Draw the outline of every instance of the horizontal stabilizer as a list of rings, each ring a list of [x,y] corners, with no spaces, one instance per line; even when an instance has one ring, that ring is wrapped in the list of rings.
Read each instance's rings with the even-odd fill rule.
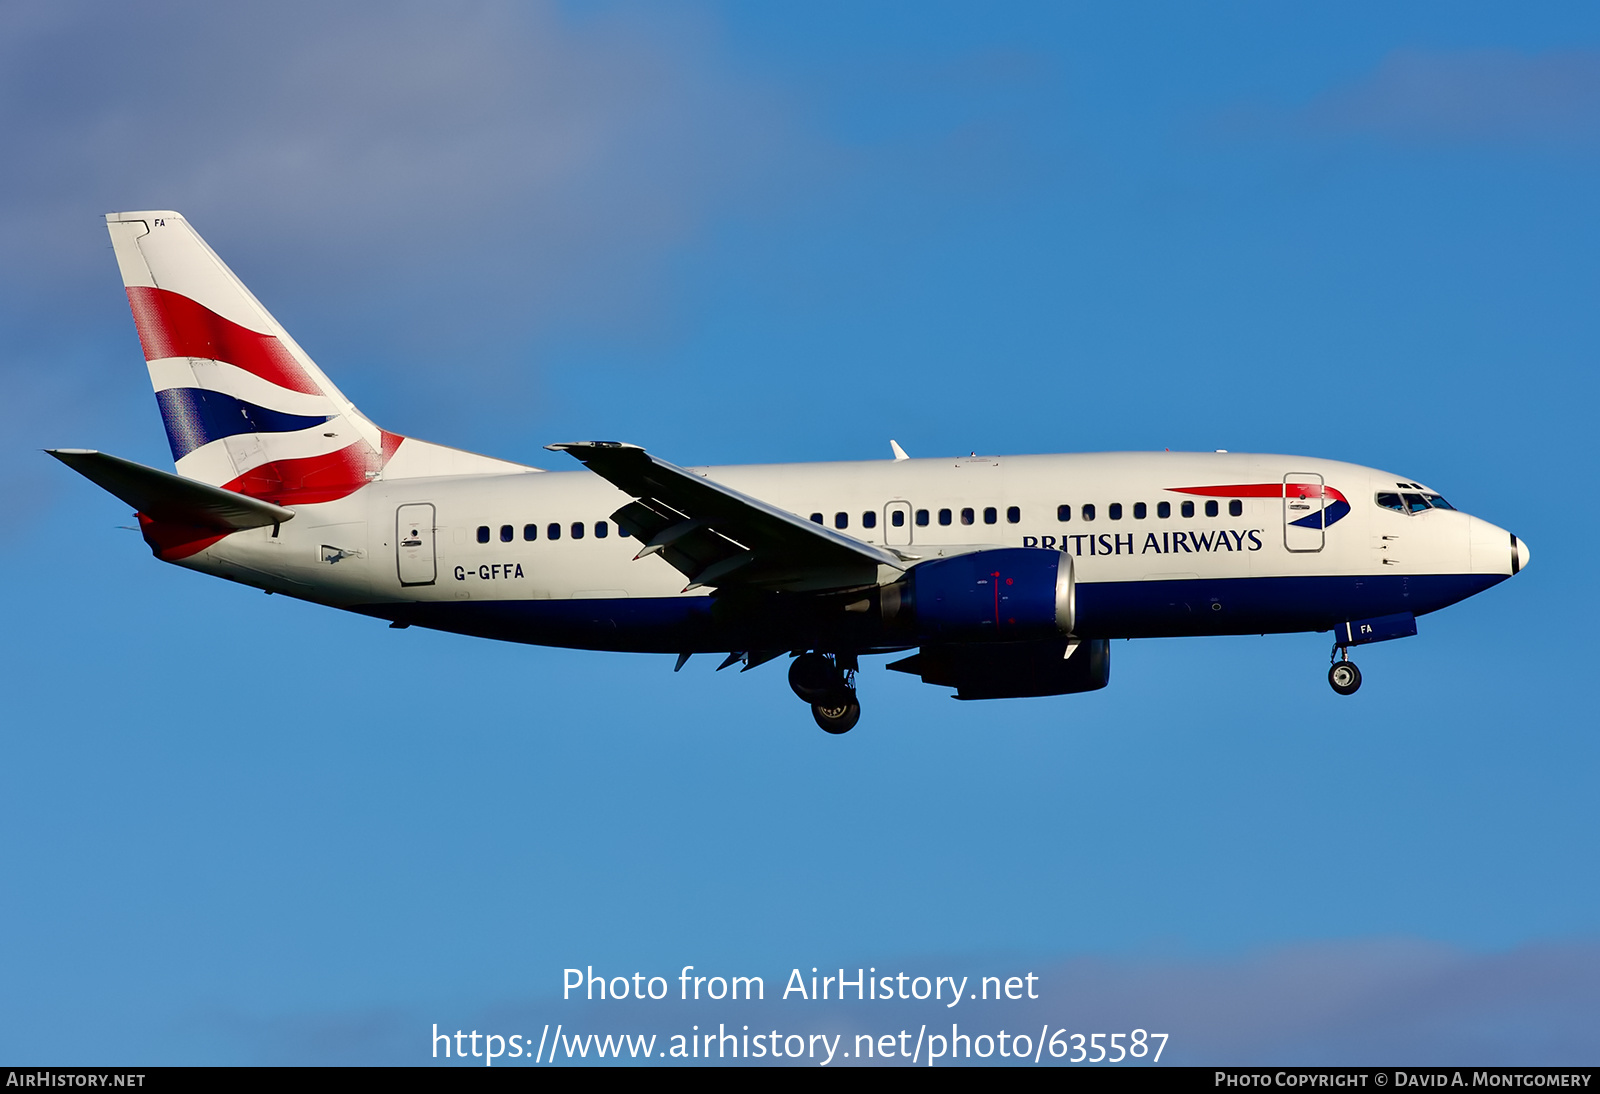
[[[296,514],[291,509],[93,450],[59,449],[45,451],[146,516],[160,522],[216,529],[220,531],[237,531],[285,522]]]

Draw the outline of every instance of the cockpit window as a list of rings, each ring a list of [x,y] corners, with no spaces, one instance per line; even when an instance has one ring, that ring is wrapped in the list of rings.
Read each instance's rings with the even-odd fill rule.
[[[1376,496],[1376,504],[1381,507],[1401,512],[1418,513],[1434,508],[1454,511],[1454,507],[1438,494],[1424,493],[1412,493],[1378,492]]]

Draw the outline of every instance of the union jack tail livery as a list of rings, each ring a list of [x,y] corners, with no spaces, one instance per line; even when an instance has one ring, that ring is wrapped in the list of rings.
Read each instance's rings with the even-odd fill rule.
[[[346,398],[179,214],[167,211],[110,214],[106,220],[176,466],[180,475],[276,503],[312,503],[345,497],[379,474],[403,440],[378,428]]]
[[[343,499],[379,476],[516,471],[518,466],[408,440],[379,428],[355,407],[179,214],[166,210],[107,214],[108,227],[178,474],[184,477],[278,504],[302,505]],[[403,444],[413,450],[400,467],[389,467]]]

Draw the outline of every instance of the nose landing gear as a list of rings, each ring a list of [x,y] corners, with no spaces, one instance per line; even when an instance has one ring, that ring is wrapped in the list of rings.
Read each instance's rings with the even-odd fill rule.
[[[861,714],[854,685],[856,661],[854,654],[827,655],[819,652],[807,652],[796,658],[791,665],[788,677],[791,688],[801,700],[811,705],[814,718],[820,728],[831,734],[844,734],[856,725]]]
[[[1362,679],[1359,668],[1348,660],[1348,648],[1335,645],[1334,652],[1335,657],[1328,674],[1329,682],[1334,691],[1341,695],[1352,695],[1359,689]]]

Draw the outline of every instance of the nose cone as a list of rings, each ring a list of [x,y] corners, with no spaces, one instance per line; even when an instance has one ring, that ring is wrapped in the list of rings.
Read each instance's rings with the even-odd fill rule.
[[[1509,531],[1473,516],[1469,521],[1470,549],[1473,573],[1514,576],[1529,563],[1530,553],[1527,545]]]

